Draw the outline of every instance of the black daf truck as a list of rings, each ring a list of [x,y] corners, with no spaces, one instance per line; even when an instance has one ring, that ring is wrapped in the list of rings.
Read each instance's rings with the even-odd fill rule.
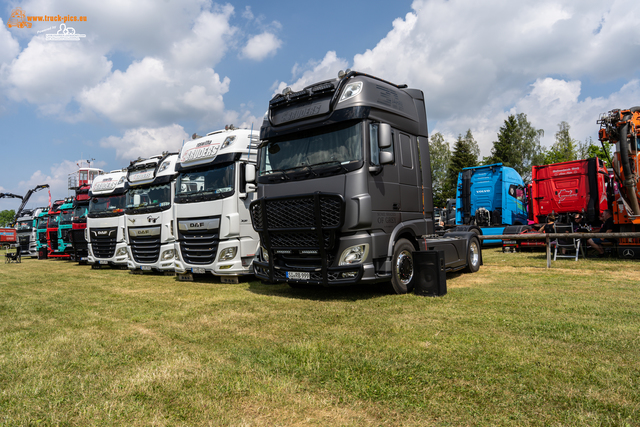
[[[391,83],[363,73],[348,71],[335,79],[317,83],[295,92],[288,88],[270,100],[261,130],[257,175],[258,198],[250,205],[253,226],[260,235],[261,247],[254,263],[255,275],[266,282],[287,282],[293,286],[312,284],[330,286],[390,281],[398,294],[411,291],[414,268],[412,252],[419,250],[443,250],[446,271],[477,271],[482,261],[480,245],[475,233],[457,232],[441,237],[434,234],[430,160],[425,102],[422,91]]]

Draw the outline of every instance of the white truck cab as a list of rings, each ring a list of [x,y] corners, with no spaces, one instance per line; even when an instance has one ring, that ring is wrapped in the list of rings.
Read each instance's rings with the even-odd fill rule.
[[[169,153],[165,152],[160,155],[135,161],[127,169],[125,216],[125,225],[126,229],[125,238],[127,242],[129,254],[127,265],[130,270],[136,272],[152,271],[170,273],[174,273],[174,236],[172,202],[175,192],[175,181],[177,174],[175,170],[178,153]]]
[[[90,199],[89,210],[87,218],[86,238],[89,246],[88,257],[88,263],[94,268],[99,268],[103,265],[109,265],[113,267],[126,268],[128,256],[125,235],[124,213],[126,196],[125,192],[126,170],[117,170],[95,177],[89,193]]]
[[[175,269],[179,280],[193,280],[193,274],[212,274],[219,277],[223,282],[237,283],[240,275],[253,274],[252,262],[259,246],[259,238],[251,224],[249,205],[255,198],[255,169],[259,139],[257,133],[246,129],[232,128],[213,132],[188,142],[182,147],[176,167],[178,173],[173,211],[176,236],[176,252]]]

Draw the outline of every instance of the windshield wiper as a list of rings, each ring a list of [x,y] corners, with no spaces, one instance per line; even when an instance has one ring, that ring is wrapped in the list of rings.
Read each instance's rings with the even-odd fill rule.
[[[340,161],[336,160],[330,160],[332,161],[327,161],[318,163],[311,165],[309,165],[310,169],[312,167],[329,165],[336,164],[334,165],[340,166],[340,167],[344,172],[348,172],[348,170]]]
[[[290,180],[290,179],[286,174],[287,170],[270,170],[269,173],[268,179],[271,180],[279,179],[274,176],[272,176],[273,174],[278,173],[280,174],[279,178],[281,179]]]

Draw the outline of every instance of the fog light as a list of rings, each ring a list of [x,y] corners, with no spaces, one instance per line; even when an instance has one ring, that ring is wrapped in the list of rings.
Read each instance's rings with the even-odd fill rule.
[[[230,269],[233,266],[231,265],[223,265],[225,266],[220,266],[219,269],[222,270]]]
[[[163,252],[161,258],[162,261],[170,260],[174,258],[174,249],[170,249]]]
[[[118,249],[115,255],[116,257],[121,256],[128,255],[127,253],[127,249],[126,247],[122,247]]]
[[[261,250],[262,258],[263,258],[265,262],[269,262],[269,256],[268,252],[265,248],[261,246]]]
[[[221,262],[231,260],[236,257],[237,251],[237,247],[233,247],[225,248],[225,249],[221,251],[220,256],[219,254],[218,262]]]
[[[363,82],[356,82],[352,83],[348,83],[343,91],[340,99],[339,102],[342,102],[352,98],[358,95],[361,91],[363,86]]]
[[[353,278],[357,276],[357,272],[345,272],[340,275],[344,278]]]
[[[363,262],[366,258],[368,254],[368,244],[364,244],[360,245],[354,246],[348,248],[344,250],[340,258],[339,263],[340,266],[346,265],[350,265],[359,263]]]

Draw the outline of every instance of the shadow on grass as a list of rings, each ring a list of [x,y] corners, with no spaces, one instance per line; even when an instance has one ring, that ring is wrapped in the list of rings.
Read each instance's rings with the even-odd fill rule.
[[[299,299],[319,301],[349,301],[368,300],[394,294],[393,293],[390,283],[364,284],[325,287],[320,285],[309,285],[295,284],[294,286],[284,283],[268,284],[256,279],[248,281],[250,292],[257,294],[275,296],[293,299]]]

